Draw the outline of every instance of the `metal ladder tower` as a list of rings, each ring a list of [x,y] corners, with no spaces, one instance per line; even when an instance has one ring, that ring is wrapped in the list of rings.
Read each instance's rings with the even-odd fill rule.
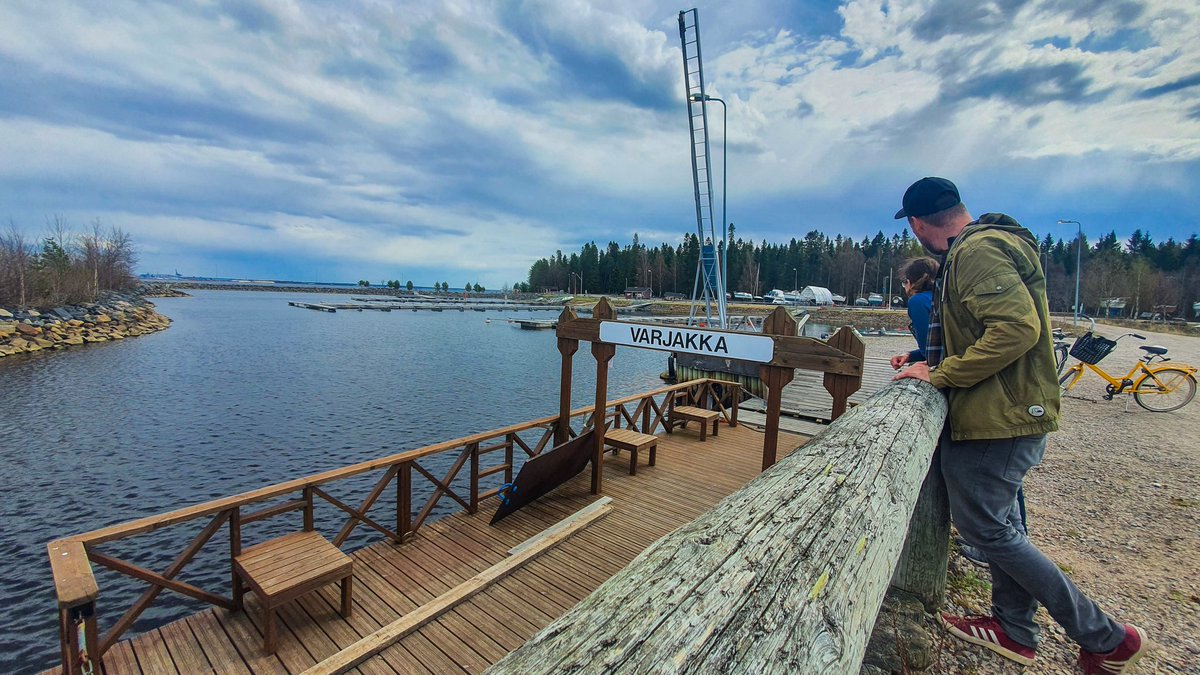
[[[693,291],[689,325],[697,324],[697,306],[703,302],[705,325],[725,329],[727,322],[724,270],[719,257],[726,244],[724,240],[725,223],[720,235],[715,231],[711,163],[707,117],[707,101],[705,93],[697,8],[679,12],[678,21],[682,50],[691,143],[691,158],[700,252]]]

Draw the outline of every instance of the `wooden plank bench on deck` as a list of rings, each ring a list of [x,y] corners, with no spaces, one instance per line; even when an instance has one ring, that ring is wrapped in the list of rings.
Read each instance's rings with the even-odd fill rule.
[[[707,435],[707,423],[712,422],[712,436],[718,436],[718,425],[720,412],[692,406],[673,406],[669,412],[669,422],[667,426],[668,433],[672,433],[676,425],[682,426],[691,420],[700,424],[700,440],[705,442]]]
[[[604,439],[605,445],[610,445],[619,450],[623,449],[629,451],[631,456],[629,474],[636,475],[636,471],[639,451],[648,448],[649,452],[648,466],[655,466],[656,460],[657,437],[652,435],[639,432],[629,429],[611,429],[606,431]]]
[[[337,581],[341,582],[341,613],[343,617],[350,617],[353,580],[353,560],[315,531],[304,531],[286,535],[249,548],[234,558],[234,568],[239,577],[245,580],[258,596],[263,606],[264,649],[272,654],[276,647],[276,613],[280,606],[307,593]]]

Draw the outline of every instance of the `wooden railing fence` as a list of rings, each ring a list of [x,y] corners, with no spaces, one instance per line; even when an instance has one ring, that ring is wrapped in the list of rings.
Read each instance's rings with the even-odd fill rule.
[[[242,527],[300,510],[305,531],[314,529],[314,510],[318,498],[346,516],[332,542],[340,548],[360,524],[399,544],[419,530],[444,498],[475,514],[483,501],[497,495],[503,484],[512,482],[517,448],[528,458],[540,454],[557,439],[578,436],[570,421],[581,420],[583,430],[592,427],[595,410],[591,406],[570,411],[563,424],[559,414],[376,459],[51,542],[48,549],[58,600],[64,673],[78,673],[97,663],[165,589],[225,609],[240,608],[243,591],[239,577],[232,570],[232,559],[242,552]],[[678,393],[683,391],[690,403],[718,410],[727,424],[736,426],[740,387],[737,383],[708,379],[685,382],[614,400],[605,405],[605,428],[624,425],[652,434],[666,427],[669,409]],[[158,573],[100,550],[103,544],[206,519],[205,526],[165,569]],[[222,528],[229,531],[230,597],[214,593],[176,578]],[[96,602],[101,595],[91,565],[97,565],[148,584],[141,596],[100,636]],[[357,507],[329,493],[327,484],[378,471],[383,473]],[[396,496],[395,525],[390,527],[369,514],[372,508],[393,483]],[[414,517],[414,473],[428,481],[433,489]],[[441,476],[421,462],[442,454],[455,457]],[[455,490],[454,481],[467,466],[469,487],[465,495]],[[504,460],[485,467],[484,458],[502,451]],[[483,489],[482,480],[503,475],[493,488]],[[247,507],[278,499],[285,500],[247,512]]]

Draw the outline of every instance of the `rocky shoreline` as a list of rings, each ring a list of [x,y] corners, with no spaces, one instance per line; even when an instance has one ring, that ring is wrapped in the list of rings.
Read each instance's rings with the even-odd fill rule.
[[[45,350],[58,350],[78,345],[113,341],[159,331],[169,327],[171,320],[157,312],[153,303],[146,299],[149,289],[140,288],[127,292],[104,292],[96,302],[40,309],[20,309],[0,307],[0,358]]]

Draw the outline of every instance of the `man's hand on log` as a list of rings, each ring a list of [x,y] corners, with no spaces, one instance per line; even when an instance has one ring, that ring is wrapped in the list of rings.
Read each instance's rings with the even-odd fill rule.
[[[929,382],[929,371],[927,362],[916,362],[896,375],[892,380],[897,380],[905,378],[917,379],[922,381]]]
[[[906,363],[907,363],[910,355],[908,352],[891,357],[891,366],[894,370],[898,370]]]

